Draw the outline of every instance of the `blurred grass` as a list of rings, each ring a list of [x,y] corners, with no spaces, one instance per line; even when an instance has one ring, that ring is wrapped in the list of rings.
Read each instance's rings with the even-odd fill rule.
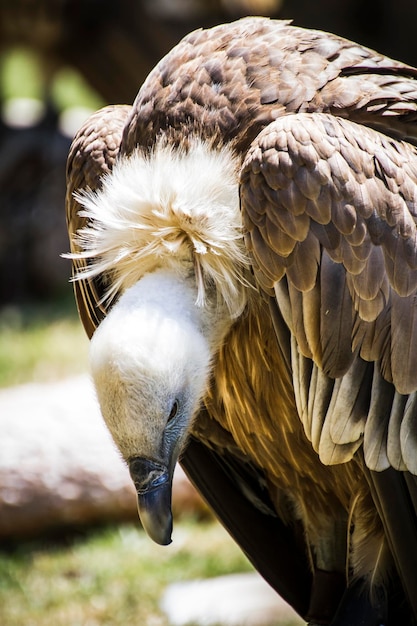
[[[250,570],[247,560],[221,527],[213,522],[199,523],[188,521],[176,525],[172,544],[168,547],[156,546],[137,526],[123,526],[101,530],[60,549],[47,548],[40,543],[20,548],[14,555],[0,553],[0,623],[5,626],[127,626],[167,626],[167,622],[158,605],[166,584],[185,579],[205,578],[230,573]]]

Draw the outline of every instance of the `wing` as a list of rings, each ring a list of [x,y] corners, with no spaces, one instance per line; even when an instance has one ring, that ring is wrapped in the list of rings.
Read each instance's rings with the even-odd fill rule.
[[[152,145],[159,133],[169,133],[174,141],[183,142],[187,134],[197,133],[223,143],[232,142],[238,152],[246,153],[250,144],[264,127],[285,113],[322,111],[334,113],[385,131],[391,135],[417,142],[417,70],[345,39],[328,33],[294,27],[288,22],[251,17],[205,30],[201,29],[189,34],[158,63],[139,90],[126,131],[125,148],[128,153],[138,145]]]
[[[72,143],[67,162],[67,181],[66,208],[67,224],[70,242],[71,252],[77,254],[80,250],[77,244],[76,234],[85,224],[85,220],[79,212],[81,208],[74,193],[87,188],[94,190],[100,187],[100,178],[110,172],[118,154],[125,122],[131,110],[130,106],[107,106],[93,114],[79,130]],[[103,277],[98,278],[74,281],[74,292],[81,321],[89,338],[105,315],[105,308],[100,302],[103,295]],[[73,258],[73,276],[79,274],[87,266],[87,261],[81,258]]]
[[[327,114],[316,113],[284,116],[269,126],[257,137],[248,154],[241,173],[241,202],[245,225],[247,246],[252,256],[255,276],[262,290],[274,295],[286,325],[291,331],[291,357],[297,408],[307,436],[324,464],[343,463],[363,452],[372,491],[412,604],[416,604],[416,587],[412,564],[417,555],[415,491],[417,468],[417,385],[416,338],[417,252],[416,229],[417,195],[417,151],[413,146],[387,137],[372,129]]]
[[[242,170],[241,199],[247,233],[247,245],[253,256],[256,278],[265,291],[275,293],[282,313],[293,337],[292,364],[295,375],[303,369],[303,359],[310,359],[315,364],[309,377],[304,376],[297,397],[298,410],[307,435],[325,464],[348,461],[362,443],[369,469],[382,470],[390,466],[417,474],[416,441],[412,426],[417,386],[417,323],[415,301],[417,290],[417,242],[416,238],[417,184],[417,152],[414,147],[387,138],[379,133],[349,121],[318,113],[285,116],[264,130],[253,144]],[[330,390],[328,380],[336,381]]]

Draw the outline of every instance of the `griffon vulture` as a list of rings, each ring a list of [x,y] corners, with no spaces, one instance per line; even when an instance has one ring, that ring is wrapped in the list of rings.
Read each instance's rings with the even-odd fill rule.
[[[91,341],[91,369],[103,417],[129,469],[137,490],[140,519],[151,538],[162,545],[171,542],[171,479],[178,460],[262,575],[312,624],[414,625],[417,614],[417,146],[417,70],[337,36],[263,18],[250,18],[189,34],[149,73],[132,106],[109,106],[91,116],[74,139],[68,159],[67,213],[76,298],[82,322]]]

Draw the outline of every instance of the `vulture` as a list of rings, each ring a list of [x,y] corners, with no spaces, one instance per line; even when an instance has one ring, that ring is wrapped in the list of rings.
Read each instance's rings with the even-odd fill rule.
[[[174,467],[179,461],[227,529],[261,574],[309,623],[337,626],[410,626],[417,621],[417,70],[336,35],[294,26],[291,22],[252,17],[187,34],[149,73],[132,105],[110,105],[92,115],[75,136],[68,156],[66,205],[76,303],[90,343],[91,371],[103,418],[129,470],[137,492],[139,517],[146,532],[159,544],[170,544],[172,531],[171,486]]]

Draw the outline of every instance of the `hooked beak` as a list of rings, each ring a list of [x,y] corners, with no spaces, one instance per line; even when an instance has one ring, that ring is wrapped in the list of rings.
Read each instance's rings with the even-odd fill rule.
[[[138,495],[138,512],[143,527],[152,540],[161,545],[168,545],[171,541],[172,528],[173,524],[171,507],[172,491],[172,475],[167,466],[147,458],[135,457],[129,461],[129,470]]]

